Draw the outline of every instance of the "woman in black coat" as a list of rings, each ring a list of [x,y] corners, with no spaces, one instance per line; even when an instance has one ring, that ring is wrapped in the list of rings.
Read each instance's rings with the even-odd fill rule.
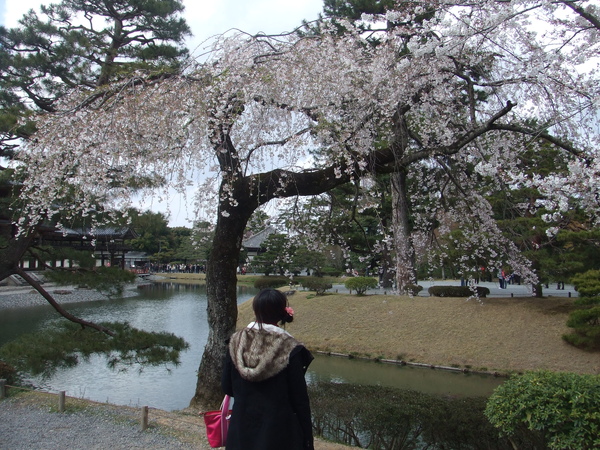
[[[314,449],[313,442],[310,406],[304,374],[313,358],[307,349],[277,324],[293,321],[293,311],[287,305],[287,298],[282,292],[272,289],[265,289],[258,293],[252,302],[256,320],[232,336],[226,356],[222,380],[223,392],[235,398],[225,450],[277,450]]]

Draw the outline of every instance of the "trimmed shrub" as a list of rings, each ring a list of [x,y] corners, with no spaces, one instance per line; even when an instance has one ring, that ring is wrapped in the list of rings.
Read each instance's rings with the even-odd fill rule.
[[[572,327],[575,331],[571,334],[563,335],[563,339],[570,344],[576,347],[591,350],[600,350],[600,305],[589,309],[579,309],[571,312],[566,326]]]
[[[358,296],[364,295],[368,289],[378,288],[378,281],[371,277],[353,277],[345,280],[345,287],[351,291],[355,291]]]
[[[433,296],[440,297],[469,297],[474,295],[473,291],[470,287],[466,286],[445,286],[442,285],[438,286],[431,286],[428,290],[429,294]],[[478,297],[485,298],[490,292],[489,288],[485,287],[477,286],[475,289]]]
[[[504,435],[510,436],[524,428],[542,433],[546,437],[548,448],[555,449],[587,449],[600,447],[600,412],[598,408],[600,401],[600,375],[580,375],[572,373],[555,373],[547,371],[536,371],[520,375],[515,375],[495,389],[486,406],[485,414],[493,425]]]
[[[337,269],[332,267],[323,267],[323,268],[319,270],[319,273],[324,276],[334,277],[338,277],[342,275],[342,273],[344,273],[341,269]]]
[[[409,284],[404,287],[404,291],[407,295],[411,295],[415,296],[419,294],[419,292],[423,290],[423,286],[413,284]]]
[[[290,278],[283,276],[263,276],[258,278],[254,282],[254,287],[258,289],[275,288],[283,287],[284,286],[288,286],[290,282]]]
[[[299,280],[302,287],[311,291],[315,291],[317,295],[324,295],[325,291],[332,288],[332,283],[327,280],[323,278],[315,277],[306,277]]]
[[[580,297],[596,297],[600,296],[600,270],[589,270],[589,271],[575,275],[572,279],[572,282],[576,291],[577,291]]]
[[[600,270],[591,270],[584,273],[578,274],[571,279],[579,294],[579,298],[574,303],[576,307],[580,308],[570,313],[567,325],[573,329],[573,333],[569,334],[563,335],[563,339],[568,343],[576,347],[591,350],[600,350]]]

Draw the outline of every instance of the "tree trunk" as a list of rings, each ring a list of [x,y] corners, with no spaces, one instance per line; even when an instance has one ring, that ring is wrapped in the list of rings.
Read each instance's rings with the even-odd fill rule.
[[[381,273],[380,280],[380,284],[382,288],[389,289],[393,288],[394,275],[394,271],[390,269],[392,269],[393,265],[392,256],[389,250],[387,244],[383,250],[382,254],[380,267]]]
[[[407,285],[416,283],[415,255],[411,240],[411,231],[409,217],[409,207],[407,195],[407,175],[405,169],[392,174],[393,222],[393,227],[394,243],[396,254],[396,276],[397,290],[401,292],[404,291]]]
[[[538,281],[534,284],[532,284],[532,296],[538,298],[542,298],[543,296],[543,285],[539,278],[538,277]],[[536,257],[532,258],[532,268],[539,277],[540,269],[540,264]]]
[[[221,202],[219,209],[213,244],[207,263],[206,272],[207,300],[207,311],[209,330],[208,340],[204,350],[198,372],[198,378],[194,397],[192,398],[191,405],[199,406],[204,410],[218,406],[222,400],[223,396],[220,384],[223,361],[227,347],[228,340],[236,329],[238,312],[237,307],[237,270],[244,229],[255,208],[250,206],[251,201],[240,201],[238,209],[231,207],[226,200]]]

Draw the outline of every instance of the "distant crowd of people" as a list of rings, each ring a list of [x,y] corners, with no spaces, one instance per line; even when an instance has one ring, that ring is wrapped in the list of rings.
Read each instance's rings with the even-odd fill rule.
[[[205,273],[205,266],[200,264],[164,264],[150,263],[150,271],[154,273],[193,273],[197,274],[200,273]]]

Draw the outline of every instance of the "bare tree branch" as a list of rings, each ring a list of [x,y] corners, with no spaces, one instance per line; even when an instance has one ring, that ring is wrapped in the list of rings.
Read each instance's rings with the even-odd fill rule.
[[[22,277],[29,284],[41,294],[60,315],[72,322],[79,324],[83,327],[88,327],[96,330],[111,336],[115,336],[115,333],[111,330],[101,325],[78,318],[67,311],[59,304],[55,300],[49,292],[44,289],[42,285],[33,278],[25,271],[20,268],[15,269],[15,273]]]

